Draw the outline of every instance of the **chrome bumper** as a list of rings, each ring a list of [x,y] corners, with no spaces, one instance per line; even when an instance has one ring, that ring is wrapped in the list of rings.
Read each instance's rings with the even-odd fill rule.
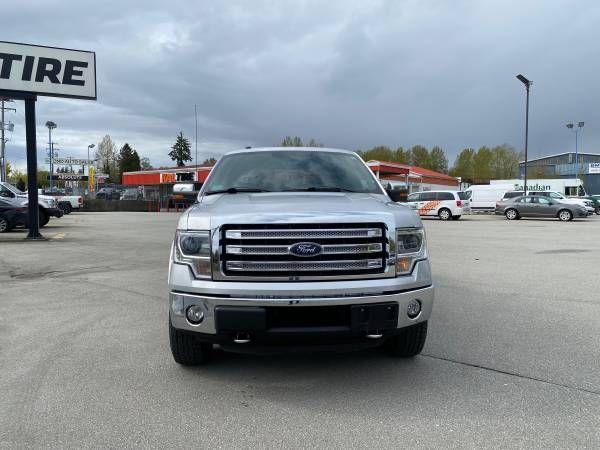
[[[416,265],[411,275],[394,278],[336,281],[306,282],[216,282],[193,279],[187,266],[172,264],[170,269],[169,284],[169,306],[172,325],[176,328],[206,334],[217,334],[214,309],[219,306],[286,306],[290,307],[347,305],[395,302],[399,305],[398,329],[430,319],[434,297],[429,261],[420,261]],[[204,312],[204,320],[198,325],[193,325],[186,320],[185,311],[190,305],[201,305]],[[421,314],[412,320],[406,314],[407,303],[414,299],[420,300],[422,307]]]

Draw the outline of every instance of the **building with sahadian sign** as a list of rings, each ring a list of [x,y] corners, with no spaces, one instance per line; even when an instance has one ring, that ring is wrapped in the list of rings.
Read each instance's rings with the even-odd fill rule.
[[[564,178],[573,179],[578,177],[582,180],[585,191],[589,194],[600,194],[600,154],[579,152],[577,156],[575,152],[565,152],[567,153],[556,154],[528,160],[527,167],[528,178]],[[523,178],[525,167],[524,160],[519,165],[520,178]],[[566,195],[577,195],[575,192],[573,193],[566,193]]]

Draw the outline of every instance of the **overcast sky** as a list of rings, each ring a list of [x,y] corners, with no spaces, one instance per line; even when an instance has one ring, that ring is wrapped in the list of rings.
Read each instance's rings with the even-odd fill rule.
[[[167,153],[180,129],[194,143],[194,104],[199,105],[199,160],[244,146],[270,146],[278,143],[285,134],[312,137],[330,147],[362,149],[382,144],[387,146],[440,145],[452,161],[461,148],[508,143],[522,150],[524,127],[524,88],[514,76],[521,72],[533,81],[530,128],[530,152],[532,156],[574,150],[574,136],[564,127],[568,120],[584,121],[583,150],[600,153],[600,91],[597,86],[600,72],[600,3],[593,1],[369,1],[363,0],[291,1],[93,0],[3,0],[0,18],[0,40],[91,50],[97,53],[98,102],[39,98],[37,109],[39,160],[43,160],[47,131],[42,125],[49,119],[59,124],[54,135],[62,156],[84,157],[88,143],[96,143],[108,133],[119,146],[128,142],[156,166],[170,164]],[[16,101],[17,113],[6,116],[17,125],[7,148],[9,160],[24,168],[24,107]]]

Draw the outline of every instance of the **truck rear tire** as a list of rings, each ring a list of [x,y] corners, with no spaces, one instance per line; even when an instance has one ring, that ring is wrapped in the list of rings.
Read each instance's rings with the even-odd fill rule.
[[[171,352],[175,361],[179,364],[186,366],[191,366],[203,364],[208,360],[212,350],[212,344],[198,341],[196,337],[189,333],[184,332],[173,327],[169,317],[169,336]]]
[[[426,341],[428,322],[425,321],[420,323],[400,330],[400,333],[392,337],[388,338],[385,344],[388,353],[397,357],[412,357],[418,355],[422,350]]]

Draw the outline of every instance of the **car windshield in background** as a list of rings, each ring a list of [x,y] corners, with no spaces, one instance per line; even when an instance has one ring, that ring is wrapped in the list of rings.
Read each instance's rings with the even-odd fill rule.
[[[470,198],[471,194],[471,192],[465,192],[461,191],[457,193],[459,194],[458,195],[460,200],[467,200]]]
[[[206,196],[212,193],[263,192],[292,192],[296,191],[339,192],[382,193],[379,185],[370,171],[356,155],[338,152],[316,151],[274,151],[247,152],[237,153],[226,156],[219,162],[204,189]]]

